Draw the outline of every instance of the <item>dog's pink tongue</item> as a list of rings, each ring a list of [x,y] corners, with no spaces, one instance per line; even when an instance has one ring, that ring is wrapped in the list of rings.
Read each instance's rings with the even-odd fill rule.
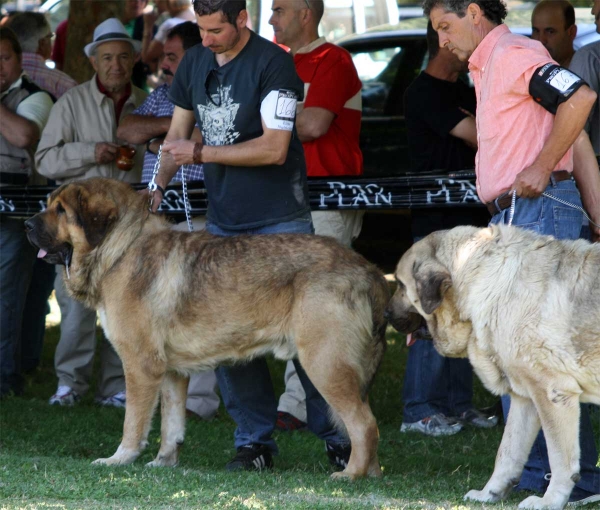
[[[416,338],[414,338],[412,333],[408,333],[406,339],[406,343],[407,347],[409,347],[413,345],[416,341]]]
[[[37,255],[37,258],[43,259],[47,254],[47,251],[40,249]]]

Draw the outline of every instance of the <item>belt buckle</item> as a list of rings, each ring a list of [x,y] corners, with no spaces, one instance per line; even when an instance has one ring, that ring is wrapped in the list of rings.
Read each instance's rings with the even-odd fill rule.
[[[494,205],[495,206],[498,213],[502,212],[504,209],[500,207],[499,200],[509,195],[509,192],[508,191],[501,194],[493,201]]]

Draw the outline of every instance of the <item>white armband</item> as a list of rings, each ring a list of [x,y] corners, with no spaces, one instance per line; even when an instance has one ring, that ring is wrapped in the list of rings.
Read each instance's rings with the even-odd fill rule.
[[[285,89],[278,89],[270,92],[264,99],[261,104],[260,114],[267,128],[280,130],[291,131],[293,130],[294,121],[296,113],[297,95],[294,91]]]

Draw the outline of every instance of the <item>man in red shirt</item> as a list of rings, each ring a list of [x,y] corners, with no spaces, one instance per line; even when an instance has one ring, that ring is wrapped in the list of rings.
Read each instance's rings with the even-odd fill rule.
[[[296,118],[296,128],[304,150],[308,176],[353,176],[362,174],[363,159],[359,144],[362,105],[361,94],[362,85],[350,54],[345,50],[328,42],[318,34],[318,26],[324,12],[324,2],[320,0],[274,0],[269,23],[273,26],[277,43],[289,47],[294,59],[296,70],[304,85],[305,98],[303,103],[299,103]],[[360,232],[363,211],[352,209],[311,211],[316,234],[331,236],[349,247]],[[306,419],[306,413],[303,390],[290,361],[286,371],[286,390],[279,402],[277,427],[283,431],[304,427]]]

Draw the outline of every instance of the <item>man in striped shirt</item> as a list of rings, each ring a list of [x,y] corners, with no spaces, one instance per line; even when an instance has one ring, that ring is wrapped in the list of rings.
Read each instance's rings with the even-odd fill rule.
[[[12,17],[9,23],[10,28],[16,33],[23,51],[22,56],[22,67],[32,81],[58,99],[68,90],[77,85],[76,81],[65,73],[56,69],[52,69],[45,65],[45,61],[50,58],[52,50],[52,40],[53,34],[46,18],[42,13],[34,12],[23,12]]]

